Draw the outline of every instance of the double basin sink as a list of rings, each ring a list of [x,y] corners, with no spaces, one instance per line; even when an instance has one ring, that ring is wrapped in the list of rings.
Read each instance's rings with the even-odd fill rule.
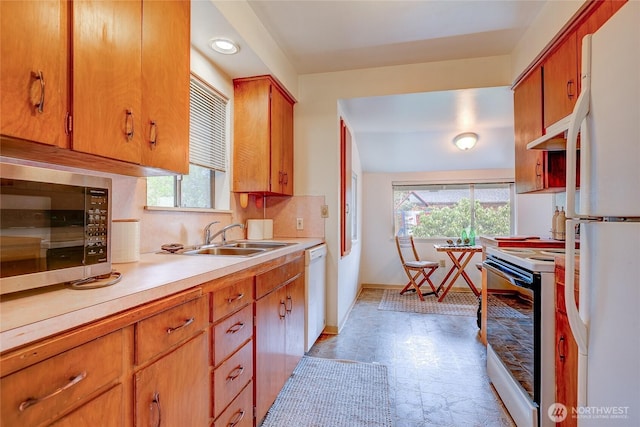
[[[204,255],[227,256],[239,256],[248,257],[258,255],[268,251],[292,245],[296,243],[264,241],[240,241],[236,242],[229,242],[222,245],[213,245],[200,247],[200,248],[183,251],[180,254],[189,255]]]

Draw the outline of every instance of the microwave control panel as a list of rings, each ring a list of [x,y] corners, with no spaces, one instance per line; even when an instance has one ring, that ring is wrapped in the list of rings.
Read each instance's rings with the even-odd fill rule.
[[[109,209],[109,205],[108,190],[100,188],[87,188],[86,197],[85,258],[85,265],[107,262],[108,245]]]

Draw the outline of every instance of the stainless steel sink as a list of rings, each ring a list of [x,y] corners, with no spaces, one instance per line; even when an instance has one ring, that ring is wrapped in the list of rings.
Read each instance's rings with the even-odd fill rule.
[[[223,245],[214,245],[185,250],[177,251],[178,254],[187,255],[201,255],[224,256],[249,257],[261,254],[273,250],[296,244],[294,243],[268,241],[230,241]]]
[[[190,250],[181,253],[187,255],[207,255],[230,256],[243,256],[245,257],[257,255],[266,251],[266,249],[262,248],[251,248],[237,247],[222,246],[218,247],[213,247]]]
[[[239,248],[255,248],[270,249],[274,249],[284,247],[291,245],[290,243],[280,242],[266,242],[262,241],[248,242],[242,241],[244,242],[234,242],[227,245],[228,246],[232,245]]]

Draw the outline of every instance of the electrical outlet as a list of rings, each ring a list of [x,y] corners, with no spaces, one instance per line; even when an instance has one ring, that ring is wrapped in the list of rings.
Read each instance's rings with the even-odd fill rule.
[[[446,260],[444,259],[440,259],[439,262],[439,266],[442,267],[446,267]]]
[[[321,206],[321,217],[324,218],[328,218],[329,214],[328,208],[328,204],[327,206],[326,204]]]
[[[304,228],[303,222],[303,218],[297,218],[296,221],[296,229],[299,230],[303,230]]]

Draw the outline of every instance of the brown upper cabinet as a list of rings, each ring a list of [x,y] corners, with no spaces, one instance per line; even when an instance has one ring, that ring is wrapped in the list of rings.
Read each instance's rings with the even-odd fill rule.
[[[269,195],[293,195],[293,107],[295,100],[269,75],[234,80],[234,127],[232,192],[241,193],[253,193]]]
[[[566,156],[564,151],[546,151],[525,149],[528,143],[545,134],[546,128],[571,114],[580,91],[580,71],[582,40],[584,36],[596,32],[627,0],[592,0],[587,2],[541,55],[526,71],[516,84],[514,88],[515,173],[517,193],[537,191],[564,191],[566,183]],[[579,185],[579,174],[576,181]]]
[[[544,165],[544,152],[537,150],[527,150],[526,146],[528,142],[537,138],[542,135],[542,68],[536,68],[514,89],[514,122],[515,144],[515,168],[516,190],[520,193],[542,190],[544,186],[543,169]]]
[[[181,173],[188,172],[190,11],[190,1],[158,2],[148,0],[126,1],[100,1],[79,0],[72,2],[63,1],[35,2],[2,2],[2,111],[12,111],[12,118],[3,116],[1,135],[25,140],[22,146],[4,141],[16,157],[80,166],[89,163],[97,170],[136,175],[159,174],[162,170]],[[63,152],[44,151],[33,141],[68,149]],[[38,112],[40,100],[44,100],[44,113]]]
[[[0,97],[1,103],[0,134],[35,141],[65,148],[69,145],[65,129],[65,115],[68,110],[68,11],[69,3],[65,1],[36,2],[20,1],[1,1],[0,6],[0,46],[2,59],[0,63]]]

